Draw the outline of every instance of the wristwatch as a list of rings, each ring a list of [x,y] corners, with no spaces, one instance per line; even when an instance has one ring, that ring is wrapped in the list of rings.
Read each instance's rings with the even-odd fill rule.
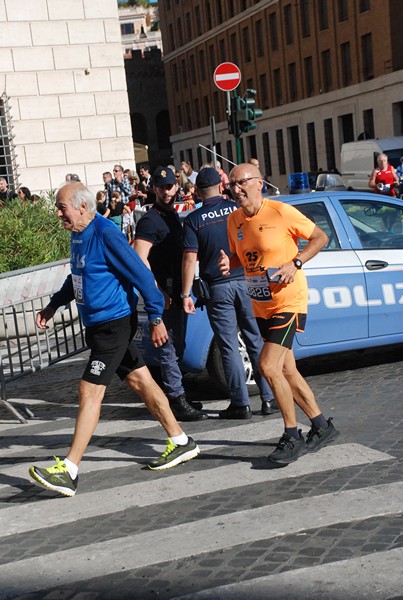
[[[298,270],[300,270],[302,268],[303,264],[301,260],[297,258],[294,258],[293,261],[292,261],[297,269]]]
[[[162,318],[160,317],[156,317],[158,318],[150,319],[149,323],[154,326],[161,324],[162,320]]]
[[[189,298],[190,296],[190,294],[182,293],[180,295],[181,299]]]

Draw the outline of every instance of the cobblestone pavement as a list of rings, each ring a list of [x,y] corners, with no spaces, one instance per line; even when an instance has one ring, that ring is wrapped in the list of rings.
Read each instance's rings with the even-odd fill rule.
[[[190,398],[203,400],[211,418],[201,423],[186,423],[184,429],[197,440],[202,450],[200,457],[166,472],[156,473],[144,468],[149,458],[162,451],[165,444],[163,430],[149,416],[143,404],[117,379],[107,390],[101,420],[81,467],[78,494],[73,498],[61,498],[30,483],[27,470],[32,463],[47,464],[53,454],[63,457],[71,437],[77,401],[77,386],[86,356],[80,356],[19,380],[7,386],[8,398],[29,408],[37,418],[22,426],[1,408],[0,417],[0,537],[0,599],[49,600],[123,600],[223,599],[247,598],[253,600],[292,598],[353,599],[403,599],[403,430],[402,415],[403,347],[302,361],[299,365],[314,391],[325,416],[332,416],[341,434],[335,444],[282,469],[270,469],[266,459],[283,429],[279,416],[262,417],[259,397],[252,398],[253,417],[250,421],[222,422],[216,412],[227,405],[205,376],[186,376],[186,387]],[[301,412],[298,417],[305,433],[310,427]]]

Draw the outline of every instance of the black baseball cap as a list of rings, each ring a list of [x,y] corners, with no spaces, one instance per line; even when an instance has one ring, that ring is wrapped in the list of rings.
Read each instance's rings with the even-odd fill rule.
[[[211,187],[218,186],[221,182],[221,178],[218,172],[213,168],[207,167],[200,170],[196,178],[196,186],[200,189],[205,189]]]
[[[177,183],[175,175],[171,168],[159,166],[154,172],[152,177],[153,181],[153,185],[156,187],[162,187],[166,185],[173,185]]]

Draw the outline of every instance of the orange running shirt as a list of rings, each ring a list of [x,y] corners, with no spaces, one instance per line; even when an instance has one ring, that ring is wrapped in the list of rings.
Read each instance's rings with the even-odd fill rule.
[[[230,251],[237,255],[244,268],[245,276],[247,280],[255,317],[269,318],[274,314],[281,312],[307,313],[308,291],[306,279],[303,270],[297,270],[292,284],[269,283],[266,274],[267,268],[277,268],[295,258],[298,252],[297,238],[309,239],[315,227],[314,223],[295,208],[279,201],[264,199],[262,204],[257,214],[248,218],[240,208],[228,216],[228,232]]]

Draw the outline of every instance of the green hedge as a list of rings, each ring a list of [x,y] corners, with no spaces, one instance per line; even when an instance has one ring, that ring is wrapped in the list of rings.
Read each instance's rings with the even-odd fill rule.
[[[22,204],[20,200],[16,199],[0,208],[0,272],[6,272],[39,265],[68,258],[70,253],[70,234],[64,230],[55,212],[53,196],[49,194],[48,198],[42,198],[35,204],[28,203]]]

